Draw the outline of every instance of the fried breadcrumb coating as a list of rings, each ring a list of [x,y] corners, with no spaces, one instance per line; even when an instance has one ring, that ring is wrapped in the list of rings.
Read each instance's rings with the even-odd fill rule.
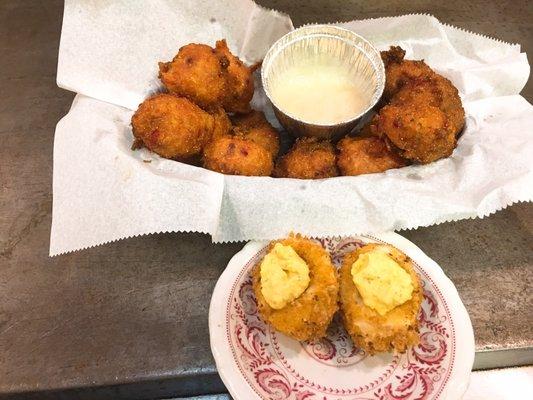
[[[229,117],[222,107],[217,108],[217,109],[210,113],[214,120],[214,124],[212,136],[212,141],[220,137],[230,134],[232,130],[232,125],[231,121]]]
[[[382,108],[371,127],[373,132],[386,139],[391,149],[396,150],[402,157],[417,163],[429,163],[451,155],[457,144],[457,137],[463,129],[465,122],[465,114],[458,91],[449,80],[436,73],[422,61],[404,60],[405,51],[398,47],[393,47],[388,51],[380,53],[385,64],[386,78],[384,100],[390,103]]]
[[[423,297],[423,293],[418,276],[414,270],[410,259],[404,254],[391,246],[376,244],[368,244],[344,256],[340,272],[340,291],[341,313],[344,326],[356,345],[370,354],[393,351],[400,352],[405,352],[409,346],[415,345],[419,342],[418,321],[418,316]],[[352,265],[362,253],[374,251],[378,248],[383,248],[411,277],[414,288],[411,299],[393,309],[383,316],[371,308],[365,305],[353,281],[351,273]]]
[[[271,175],[273,168],[273,161],[271,155],[266,149],[250,140],[240,137],[227,135],[209,142],[204,151],[202,161],[205,168],[225,174],[234,175],[259,176],[267,176]]]
[[[250,140],[262,146],[271,154],[273,159],[277,157],[280,145],[280,139],[279,134],[266,119],[264,113],[259,111],[254,110],[246,115],[239,115],[233,118],[234,128],[234,133]]]
[[[448,79],[436,74],[432,78],[408,83],[402,87],[392,99],[391,104],[395,104],[399,105],[407,103],[414,103],[421,107],[428,105],[438,107],[446,115],[448,128],[457,136],[463,129],[465,122],[465,114],[457,88]]]
[[[222,106],[227,90],[227,84],[226,80],[228,61],[224,63],[216,53],[214,49],[207,45],[203,44],[189,44],[180,48],[178,53],[171,62],[159,62],[159,76],[163,84],[170,92],[187,98],[206,109]]]
[[[338,176],[338,172],[336,164],[336,156],[334,146],[328,141],[321,141],[314,138],[299,138],[295,143],[288,153],[281,157],[276,166],[275,175],[279,177],[305,179],[318,179]]]
[[[385,68],[389,67],[391,64],[395,63],[399,63],[403,61],[406,52],[399,46],[390,46],[389,50],[380,52],[380,55],[384,64]]]
[[[269,306],[261,292],[260,262],[255,266],[252,273],[253,287],[257,301],[259,312],[264,321],[271,325],[275,329],[300,341],[320,338],[326,336],[326,330],[338,308],[338,293],[339,287],[337,275],[329,254],[319,244],[300,236],[292,236],[278,242],[284,245],[291,246],[300,257],[307,263],[310,273],[310,283],[306,290],[297,298],[281,309],[274,309]],[[271,242],[270,249],[274,246],[276,242]]]
[[[228,59],[227,74],[226,78],[227,82],[227,92],[222,106],[229,112],[246,113],[250,111],[250,106],[249,104],[252,99],[254,92],[254,84],[252,74],[252,70],[248,67],[244,65],[242,61],[231,53],[225,40],[220,40],[216,42],[216,51],[221,60]]]
[[[426,164],[451,155],[456,145],[456,137],[455,132],[451,130],[447,123],[447,117],[439,108],[428,104],[420,105],[410,102],[403,104],[390,104],[380,110],[378,124],[378,131],[386,136],[389,141],[397,150],[400,156],[417,163]]]
[[[405,51],[396,45],[388,51],[381,52],[381,56],[384,62],[385,66],[386,77],[385,86],[383,94],[383,99],[388,102],[406,83],[416,79],[421,79],[433,76],[435,73],[424,61],[412,60],[404,60]]]
[[[222,106],[228,112],[248,112],[250,108],[249,103],[253,96],[254,86],[251,70],[229,51],[225,40],[216,42],[216,48],[201,44],[189,44],[182,47],[171,62],[159,62],[159,76],[164,86],[171,92],[189,99],[203,108],[208,110]]]
[[[339,152],[337,159],[337,164],[341,175],[357,175],[382,172],[391,169],[406,166],[408,163],[393,151],[388,148],[384,140],[378,137],[372,136],[370,137],[356,137],[358,138],[347,137],[343,138],[337,145]]]
[[[211,138],[214,124],[213,117],[185,98],[181,98],[170,94],[157,94],[147,99],[142,103],[134,114],[131,121],[134,136],[136,140],[134,147],[143,146],[165,158],[180,160],[187,160],[192,157],[199,155],[206,144]]]

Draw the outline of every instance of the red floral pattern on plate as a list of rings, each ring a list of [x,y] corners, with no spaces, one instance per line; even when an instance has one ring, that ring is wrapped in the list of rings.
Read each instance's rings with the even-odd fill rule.
[[[415,268],[420,277],[424,290],[424,299],[419,317],[421,338],[419,345],[400,355],[387,355],[368,357],[363,350],[355,347],[337,319],[328,330],[328,336],[318,341],[299,343],[273,330],[260,319],[250,277],[251,269],[265,253],[265,247],[248,261],[233,285],[226,308],[226,333],[235,363],[250,386],[261,399],[284,400],[425,400],[438,398],[448,379],[453,366],[456,340],[454,329],[448,306],[439,290],[420,266],[414,263]],[[341,264],[343,255],[365,243],[354,239],[319,239],[319,243],[330,252],[336,268]],[[327,379],[328,374],[346,374],[346,385],[333,387]],[[368,242],[379,242],[376,238],[368,237]]]
[[[358,363],[366,358],[366,354],[364,350],[353,346],[352,342],[344,328],[338,315],[336,315],[333,322],[328,329],[327,337],[317,340],[301,342],[300,344],[307,354],[318,362],[326,365],[338,367],[350,366]],[[273,338],[276,334],[275,331],[271,331]],[[277,342],[275,338],[272,339]]]

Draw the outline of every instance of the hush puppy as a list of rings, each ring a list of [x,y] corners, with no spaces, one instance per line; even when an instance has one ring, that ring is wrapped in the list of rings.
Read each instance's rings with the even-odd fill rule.
[[[380,110],[377,128],[379,133],[385,136],[398,151],[399,155],[404,158],[420,164],[426,164],[451,155],[457,144],[456,133],[447,121],[447,116],[440,108],[427,104],[419,104],[411,102],[401,104],[393,103],[384,107]]]
[[[203,108],[208,109],[222,107],[228,112],[246,112],[250,110],[249,103],[253,96],[254,86],[251,70],[229,51],[225,40],[216,42],[216,49],[204,44],[189,44],[182,47],[171,62],[159,62],[159,76],[164,86],[171,92],[188,98]]]
[[[332,144],[327,141],[320,141],[314,138],[299,138],[295,143],[288,153],[281,157],[276,166],[275,174],[277,177],[307,179],[317,179],[333,177],[338,175],[335,150]]]
[[[213,117],[185,98],[181,98],[170,94],[157,94],[147,99],[142,103],[134,114],[131,121],[132,128],[135,139],[134,147],[145,147],[165,158],[180,160],[185,160],[200,154],[204,146],[211,138],[213,127]]]
[[[235,175],[256,176],[270,176],[273,168],[273,161],[270,153],[262,146],[250,140],[236,136],[226,135],[212,141],[205,147],[202,159],[204,167],[211,170],[225,174]]]
[[[234,129],[234,133],[252,141],[264,147],[271,155],[273,159],[278,155],[280,144],[280,139],[279,134],[266,119],[263,112],[254,110],[248,114],[235,116],[233,119]]]
[[[432,78],[411,82],[404,85],[396,94],[392,99],[391,104],[400,105],[410,103],[414,103],[422,107],[429,105],[437,107],[445,114],[447,126],[457,136],[463,129],[465,122],[465,114],[457,88],[446,78],[436,74]]]
[[[383,100],[387,102],[407,83],[413,80],[426,78],[434,75],[435,73],[424,61],[410,60],[404,60],[405,51],[398,46],[390,47],[390,50],[381,52],[381,57],[384,62],[386,75],[385,86],[383,94]]]
[[[389,104],[381,109],[378,116],[375,131],[396,148],[401,156],[414,162],[423,164],[432,162],[451,155],[457,144],[457,137],[464,127],[465,121],[465,114],[458,91],[449,80],[436,73],[422,61],[404,60],[405,51],[398,47],[391,47],[389,51],[380,53],[386,68],[386,80],[384,94],[384,98]]]
[[[389,169],[404,167],[408,163],[394,152],[388,148],[384,140],[378,137],[371,136],[369,137],[355,137],[357,138],[347,137],[343,138],[337,145],[339,152],[337,159],[337,164],[341,175],[349,176],[373,173],[383,172]]]

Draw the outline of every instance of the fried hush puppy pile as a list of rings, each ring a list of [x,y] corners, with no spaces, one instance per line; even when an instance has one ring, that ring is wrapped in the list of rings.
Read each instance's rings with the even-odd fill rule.
[[[413,163],[426,164],[451,155],[457,144],[457,136],[462,131],[465,121],[465,113],[457,90],[449,80],[436,73],[424,61],[404,60],[405,51],[398,47],[391,47],[389,51],[380,52],[385,66],[386,79],[382,103],[385,104],[367,126],[362,129],[361,139],[345,138],[338,143],[338,166],[342,175],[357,175],[384,171],[389,169],[402,167]]]
[[[318,146],[301,145],[298,141],[286,156],[281,158],[275,169],[276,176],[305,179],[315,179],[340,175],[356,175],[383,172],[389,169],[400,168],[413,163],[426,164],[451,155],[457,144],[457,137],[463,128],[465,121],[465,113],[457,90],[449,80],[436,73],[424,61],[404,60],[405,52],[399,47],[393,47],[388,51],[381,52],[386,72],[386,80],[382,103],[385,104],[368,124],[364,126],[357,137],[348,136],[337,142],[337,153],[329,152],[330,156],[326,158],[324,149],[328,146],[328,142],[323,142]],[[335,158],[336,168],[330,167],[330,157]]]
[[[457,137],[465,124],[465,115],[458,92],[450,81],[435,72],[423,61],[404,60],[405,51],[397,46],[381,53],[386,73],[386,81],[380,109],[370,122],[362,128],[357,137],[347,136],[334,145],[330,141],[311,138],[299,138],[285,154],[279,157],[280,145],[279,133],[269,124],[262,112],[252,110],[249,104],[253,96],[254,86],[252,75],[253,67],[247,67],[229,51],[225,40],[216,42],[215,48],[202,44],[190,44],[182,47],[172,61],[159,63],[159,76],[168,93],[156,94],[143,102],[133,116],[132,125],[135,140],[133,148],[145,147],[163,157],[190,163],[201,163],[202,167],[226,174],[304,179],[321,179],[343,175],[349,176],[382,172],[416,163],[425,164],[450,156],[457,144]]]
[[[298,140],[285,156],[281,157],[275,167],[275,176],[304,179],[317,179],[341,175],[350,176],[383,172],[390,169],[399,168],[415,163],[426,164],[451,155],[457,144],[457,137],[463,128],[465,121],[465,115],[458,92],[450,81],[435,72],[422,61],[404,60],[405,52],[399,47],[393,47],[381,53],[386,69],[386,81],[382,102],[383,106],[368,124],[364,126],[357,137],[346,136],[336,144],[336,153],[329,142]]]
[[[326,331],[339,307],[343,325],[355,344],[370,354],[393,351],[405,352],[408,347],[418,344],[419,336],[417,319],[422,300],[422,291],[419,279],[408,257],[390,245],[368,244],[345,255],[339,273],[335,270],[328,252],[319,244],[298,235],[289,238],[271,243],[267,255],[252,269],[252,281],[260,315],[264,321],[280,332],[300,341],[318,339],[326,335]],[[389,271],[382,265],[376,269],[367,276],[367,285],[355,285],[354,268],[360,268],[361,260],[367,256],[376,254],[395,266],[396,270]],[[407,284],[410,290],[406,291]]]
[[[159,64],[159,76],[168,93],[157,94],[144,101],[132,117],[132,126],[135,139],[133,149],[145,147],[163,157],[176,160],[193,163],[200,161],[204,167],[225,174],[256,176],[271,176],[274,166],[274,161],[279,151],[279,134],[267,121],[262,112],[251,110],[250,103],[254,90],[252,71],[230,52],[225,41],[217,41],[215,48],[201,44],[190,44],[182,47],[172,61]],[[234,114],[231,121],[229,113]]]
[[[389,102],[379,112],[375,122],[375,130],[379,136],[385,139],[389,147],[394,150],[402,157],[415,163],[426,164],[451,155],[457,144],[457,137],[463,128],[465,121],[464,110],[457,90],[449,80],[434,72],[422,61],[403,60],[405,52],[400,47],[393,47],[387,52],[383,52],[382,57],[386,67],[386,81],[384,95],[384,100]]]

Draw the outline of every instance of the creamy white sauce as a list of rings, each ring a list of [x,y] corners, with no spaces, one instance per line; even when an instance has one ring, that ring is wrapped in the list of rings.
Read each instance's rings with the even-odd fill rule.
[[[365,109],[369,101],[360,90],[360,86],[352,74],[348,73],[344,67],[333,65],[298,65],[289,68],[278,76],[271,88],[271,95],[275,103],[281,110],[290,115],[306,122],[318,124],[334,124],[349,120]]]

